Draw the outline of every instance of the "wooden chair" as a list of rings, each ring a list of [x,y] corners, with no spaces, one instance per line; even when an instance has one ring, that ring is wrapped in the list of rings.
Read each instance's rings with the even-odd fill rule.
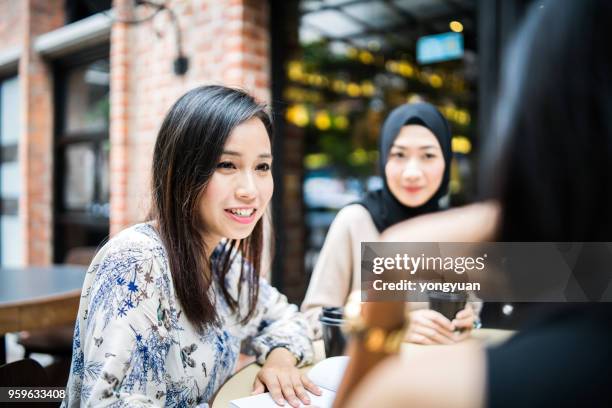
[[[50,329],[26,331],[20,333],[17,342],[24,347],[24,358],[30,358],[32,353],[39,353],[48,354],[58,358],[70,358],[72,354],[72,347],[74,328],[74,324],[51,328]]]
[[[45,369],[36,361],[28,358],[1,365],[0,368],[0,386],[5,387],[46,387],[50,383]]]

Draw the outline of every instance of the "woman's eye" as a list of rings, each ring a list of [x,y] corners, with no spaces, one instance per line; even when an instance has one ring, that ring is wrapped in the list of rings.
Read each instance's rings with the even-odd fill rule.
[[[436,155],[431,153],[427,153],[423,156],[427,159],[432,159],[436,157]]]
[[[270,170],[271,168],[271,166],[267,163],[261,163],[263,164],[259,164],[256,168],[258,171],[262,171],[266,172]]]
[[[233,163],[228,161],[223,161],[225,162],[220,162],[217,166],[218,169],[234,169],[236,168]]]
[[[402,158],[404,157],[404,153],[402,152],[391,152],[390,155],[391,157],[396,158]]]

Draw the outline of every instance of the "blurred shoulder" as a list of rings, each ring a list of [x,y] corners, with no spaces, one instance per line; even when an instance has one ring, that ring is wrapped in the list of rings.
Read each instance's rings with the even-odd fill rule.
[[[340,222],[350,224],[359,223],[363,223],[365,222],[373,225],[373,221],[371,216],[367,209],[363,206],[359,204],[349,204],[341,209],[336,216],[335,222]]]
[[[394,225],[383,232],[382,239],[386,241],[429,242],[478,242],[495,240],[500,212],[499,205],[491,200],[472,204],[447,210],[412,218]]]

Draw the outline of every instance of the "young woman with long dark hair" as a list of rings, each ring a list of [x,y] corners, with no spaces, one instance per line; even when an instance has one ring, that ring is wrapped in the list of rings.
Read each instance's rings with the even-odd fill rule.
[[[262,365],[253,392],[263,392],[265,386],[281,406],[286,398],[293,407],[309,401],[305,388],[318,394],[318,389],[295,368],[311,361],[314,353],[307,335],[306,322],[286,298],[259,276],[262,247],[262,218],[273,192],[271,143],[272,125],[266,109],[245,92],[220,86],[203,86],[187,92],[172,107],[161,125],[154,150],[152,174],[152,203],[149,221],[129,228],[114,236],[96,255],[86,275],[75,331],[72,366],[64,406],[193,406],[207,403],[219,387],[234,371],[242,340],[251,338],[251,345]]]

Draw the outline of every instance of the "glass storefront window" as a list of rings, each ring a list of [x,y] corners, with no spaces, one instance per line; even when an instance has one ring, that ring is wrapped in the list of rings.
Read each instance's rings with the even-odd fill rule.
[[[18,76],[0,79],[0,266],[7,267],[14,267],[23,265],[23,252],[24,244],[22,228],[22,218],[19,212],[19,198],[22,193],[22,181],[18,154],[20,134],[20,115],[19,111],[20,101],[20,80]]]
[[[67,91],[68,93],[66,111],[66,133],[73,134],[104,131],[108,128],[109,112],[109,61],[105,59],[91,63],[85,66],[76,68],[69,73],[67,80]]]
[[[83,143],[69,145],[66,149],[65,153],[64,194],[64,201],[66,210],[79,210],[86,211],[93,204],[95,191],[95,153],[92,144]]]
[[[92,217],[108,218],[109,186],[108,182],[109,172],[109,151],[110,143],[108,138],[109,118],[109,58],[102,58],[92,62],[70,68],[66,74],[65,84],[66,88],[65,107],[65,129],[62,133],[59,140],[62,146],[63,155],[62,196],[62,212],[80,212]]]
[[[72,249],[83,247],[97,247],[108,234],[110,214],[109,195],[109,159],[110,143],[109,138],[110,66],[107,48],[102,49],[61,61],[57,65],[57,74],[56,80],[59,85],[57,107],[60,119],[56,139],[56,166],[55,235],[62,238],[54,244],[54,258],[56,262],[64,262]]]

